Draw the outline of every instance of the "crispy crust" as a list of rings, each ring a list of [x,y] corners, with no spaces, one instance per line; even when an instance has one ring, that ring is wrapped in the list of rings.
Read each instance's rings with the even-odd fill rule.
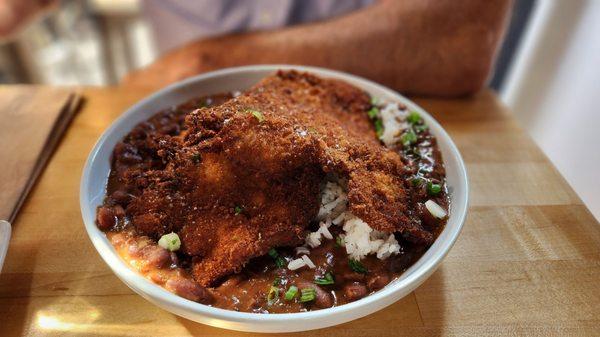
[[[210,285],[223,276],[239,271],[251,258],[265,254],[272,247],[297,245],[303,241],[303,231],[316,216],[319,206],[320,185],[329,173],[348,181],[349,209],[374,228],[383,231],[408,233],[410,238],[426,242],[432,239],[430,234],[410,220],[404,178],[406,172],[398,154],[383,147],[376,138],[366,112],[370,107],[370,98],[366,93],[344,82],[322,79],[309,74],[287,71],[268,77],[244,94],[217,107],[197,109],[186,117],[187,130],[179,136],[161,141],[159,153],[166,164],[166,169],[146,172],[142,196],[130,203],[127,210],[132,216],[132,223],[141,233],[157,237],[171,231],[179,232],[184,252],[194,257],[192,270],[195,279],[202,285]]]

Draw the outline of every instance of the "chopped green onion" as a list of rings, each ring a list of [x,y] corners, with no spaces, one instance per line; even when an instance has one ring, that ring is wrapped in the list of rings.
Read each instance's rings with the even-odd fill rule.
[[[369,118],[374,119],[378,117],[379,113],[379,109],[376,107],[372,107],[368,112],[368,114]]]
[[[361,262],[358,261],[353,259],[349,259],[348,263],[349,263],[350,268],[354,271],[358,273],[365,274],[368,272],[367,268],[363,266]]]
[[[295,297],[298,292],[298,287],[291,285],[284,295],[284,299],[287,301],[291,301]]]
[[[370,104],[371,102],[371,105],[378,105],[379,99],[373,96],[371,98]]]
[[[409,146],[417,142],[417,136],[412,129],[410,129],[401,135],[401,140],[404,146]]]
[[[428,182],[427,187],[427,192],[431,195],[436,195],[440,193],[442,188],[441,189],[441,185],[437,184],[433,184],[432,182]]]
[[[375,120],[374,121],[374,125],[377,137],[380,138],[383,134],[384,130],[383,123],[381,119],[377,119]]]
[[[270,305],[276,302],[279,295],[279,288],[274,286],[271,286],[269,291],[267,295],[267,301],[269,305]]]
[[[417,176],[418,177],[414,177],[411,181],[412,185],[415,187],[419,186],[423,183],[425,179],[421,177]]]
[[[275,261],[277,268],[282,268],[285,266],[286,262],[286,261],[284,258],[280,257],[277,251],[273,248],[272,248],[268,251],[268,255],[272,257]]]
[[[273,282],[272,285],[275,286],[281,285],[282,279],[280,277],[276,277]]]
[[[422,120],[421,116],[417,113],[417,112],[411,111],[409,115],[407,117],[407,121],[412,124],[417,124],[421,122]]]
[[[244,209],[244,208],[240,206],[235,206],[234,211],[235,215],[238,215],[242,213]]]
[[[316,292],[314,288],[303,288],[302,290],[301,288],[301,293],[300,302],[309,302],[315,300],[316,296]]]
[[[200,160],[200,155],[199,153],[195,153],[191,155],[191,159],[194,163],[198,163]]]
[[[259,111],[251,109],[246,110],[251,113],[259,122],[259,123],[264,121],[265,119],[264,115]]]
[[[337,236],[336,239],[336,243],[335,243],[337,247],[344,247],[345,245],[344,238],[340,236]]]
[[[181,242],[179,236],[175,233],[171,232],[173,233],[166,234],[162,236],[161,237],[158,242],[158,245],[170,251],[175,251],[179,249],[181,245]]]
[[[327,285],[334,284],[334,279],[332,274],[328,272],[328,273],[325,274],[323,278],[316,278],[314,281],[315,284],[322,285]]]
[[[426,174],[432,172],[432,169],[430,167],[422,166],[421,166],[418,171],[418,172],[422,174]]]
[[[279,256],[277,251],[273,248],[272,248],[268,251],[268,255],[272,257],[273,258],[277,258]]]

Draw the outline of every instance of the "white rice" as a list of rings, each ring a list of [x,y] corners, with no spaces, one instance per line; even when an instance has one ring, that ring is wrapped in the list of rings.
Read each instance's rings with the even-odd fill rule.
[[[373,229],[365,222],[347,210],[347,195],[342,186],[334,182],[327,182],[323,191],[322,196],[321,208],[319,214],[323,214],[326,217],[320,222],[318,231],[309,233],[306,238],[306,243],[313,248],[319,246],[322,242],[323,238],[328,239],[334,239],[328,228],[332,225],[342,226],[344,234],[342,234],[345,245],[346,251],[352,259],[360,260],[370,254],[375,254],[380,259],[385,259],[392,255],[400,252],[400,246],[393,234],[384,233]],[[331,212],[328,214],[325,210],[331,210],[335,209],[341,212],[337,214]],[[330,220],[332,216],[335,216],[334,220]],[[339,202],[343,199],[343,203]]]
[[[308,234],[305,240],[306,245],[313,248],[320,246],[323,239],[332,240],[334,238],[329,229],[332,226],[342,226],[343,232],[340,236],[344,242],[347,254],[353,259],[360,260],[371,254],[375,254],[377,258],[382,260],[400,252],[401,248],[394,235],[372,229],[367,223],[347,210],[348,202],[347,194],[343,186],[345,182],[328,181],[325,185],[322,194],[321,205],[317,217],[319,224],[319,229]],[[379,112],[379,117],[382,121],[384,130],[380,138],[385,145],[389,147],[398,143],[401,134],[409,126],[405,120],[408,113],[406,108],[402,109],[395,103],[387,103]],[[297,247],[296,254],[303,256],[290,262],[288,268],[293,270],[308,266],[315,269],[314,263],[307,256],[308,248],[304,247]]]

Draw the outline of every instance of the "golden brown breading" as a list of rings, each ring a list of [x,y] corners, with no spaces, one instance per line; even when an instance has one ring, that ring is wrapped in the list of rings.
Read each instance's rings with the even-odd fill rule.
[[[370,96],[345,82],[321,79],[312,75],[289,71],[268,77],[244,94],[216,107],[198,109],[186,117],[187,130],[180,136],[162,141],[159,153],[167,164],[165,170],[146,172],[144,178],[149,182],[140,197],[130,203],[127,210],[132,216],[132,223],[141,233],[156,237],[174,230],[180,234],[185,252],[193,257],[193,276],[201,285],[210,285],[223,276],[240,270],[251,258],[266,254],[271,247],[296,245],[302,242],[303,231],[316,216],[319,206],[320,185],[328,174],[348,180],[349,209],[379,231],[407,233],[411,240],[429,242],[432,235],[409,221],[405,188],[405,169],[398,154],[385,148],[378,140],[366,112],[370,107]]]

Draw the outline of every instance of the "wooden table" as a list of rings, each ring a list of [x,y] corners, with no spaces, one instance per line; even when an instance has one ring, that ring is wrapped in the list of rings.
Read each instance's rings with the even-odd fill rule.
[[[367,317],[332,328],[314,331],[305,334],[320,336],[537,335],[600,335],[600,226],[573,191],[531,139],[521,130],[491,92],[485,91],[473,98],[462,100],[416,100],[439,120],[456,142],[466,161],[472,191],[468,219],[457,243],[436,273],[413,293],[391,306]],[[176,316],[160,309],[129,290],[110,270],[95,251],[85,232],[79,211],[78,196],[79,183],[84,161],[100,133],[124,110],[147,93],[113,88],[84,89],[87,101],[81,113],[76,117],[15,222],[12,241],[0,280],[0,336],[36,335],[114,335],[147,336],[192,335],[212,336],[250,335],[205,326]]]

